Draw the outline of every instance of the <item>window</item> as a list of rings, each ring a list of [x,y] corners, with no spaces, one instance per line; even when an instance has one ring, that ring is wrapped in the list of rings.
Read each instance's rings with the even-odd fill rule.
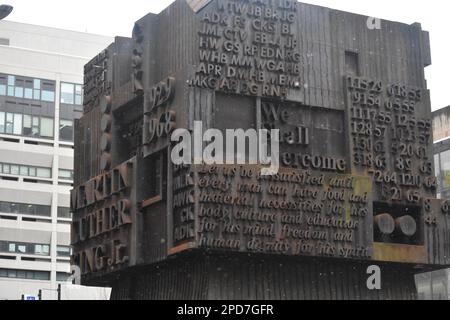
[[[5,133],[5,114],[4,112],[0,112],[0,133]]]
[[[8,90],[7,95],[10,96],[14,96],[15,77],[10,75],[8,77]]]
[[[41,100],[47,102],[54,102],[55,100],[55,93],[51,91],[43,90],[42,91]]]
[[[50,256],[50,245],[46,244],[21,243],[2,241],[0,241],[0,252],[16,253],[19,254],[37,255]]]
[[[24,166],[12,164],[5,164],[0,163],[0,173],[11,175],[23,176],[28,177],[34,177],[50,179],[52,176],[51,168],[41,168],[28,166]]]
[[[46,118],[42,117],[41,119],[40,128],[40,136],[42,137],[53,138],[54,136],[54,120],[50,118]]]
[[[24,94],[24,98],[27,99],[33,99],[33,89],[31,88],[25,88]]]
[[[36,172],[36,176],[39,178],[45,178],[50,179],[52,177],[51,173],[51,169],[47,168],[37,168]]]
[[[2,164],[2,173],[6,174],[10,174],[11,173],[11,169],[9,164]]]
[[[14,135],[21,135],[22,133],[22,114],[14,114],[13,132]]]
[[[4,95],[2,96],[6,95],[6,86],[1,84],[0,85],[0,95]]]
[[[16,245],[14,243],[10,243],[9,246],[8,252],[12,253],[16,253]]]
[[[70,208],[64,207],[58,207],[58,218],[69,219],[73,218],[72,217],[72,215],[70,211]]]
[[[83,101],[82,100],[83,92],[82,85],[77,84],[65,83],[61,83],[61,98],[60,102],[64,104],[78,105],[82,105]]]
[[[10,113],[0,112],[0,133],[4,133],[12,135],[21,135],[31,137],[40,138],[44,138],[48,139],[54,137],[54,120],[51,118],[41,118],[38,116],[24,115],[17,113]]]
[[[60,257],[70,257],[71,255],[71,247],[63,246],[58,246],[57,249],[57,256]]]
[[[50,246],[48,245],[34,245],[34,254],[39,255],[49,256],[50,254]]]
[[[20,173],[19,166],[17,165],[10,165],[10,174],[13,175],[19,175]]]
[[[73,180],[74,176],[74,172],[70,170],[66,170],[60,169],[59,172],[59,179],[66,180]]]
[[[17,253],[26,254],[27,252],[27,246],[22,244],[23,245],[18,245],[17,248]]]
[[[67,120],[60,120],[60,128],[59,130],[60,140],[67,141],[73,141],[74,139],[74,134],[73,121]]]
[[[11,269],[0,269],[0,278],[16,278],[33,280],[48,281],[50,280],[50,272],[42,271],[17,270]]]
[[[72,274],[66,273],[57,272],[56,277],[56,281],[61,282],[66,282],[70,280],[72,276]]]
[[[29,204],[18,203],[6,202],[0,201],[0,212],[10,214],[18,214],[38,216],[49,217],[51,216],[51,207],[49,206]]]
[[[61,84],[61,103],[70,104],[74,104],[75,102],[75,96],[74,94],[75,86],[74,84],[62,83]]]
[[[32,116],[26,115],[24,115],[23,122],[23,135],[26,136],[31,136],[32,134]]]
[[[29,176],[29,167],[25,166],[20,166],[20,175],[23,176]]]
[[[5,131],[5,133],[10,134],[14,133],[13,132],[14,126],[14,114],[10,113],[6,113]]]
[[[0,95],[5,95],[18,98],[31,99],[44,101],[49,102],[55,102],[55,83],[52,81],[45,81],[38,79],[9,75],[0,74]]]
[[[441,160],[440,161],[440,169],[442,182],[442,186],[444,190],[448,188],[450,188],[450,150],[442,153],[440,155]]]
[[[83,90],[81,85],[76,85],[75,88],[75,105],[83,105]]]

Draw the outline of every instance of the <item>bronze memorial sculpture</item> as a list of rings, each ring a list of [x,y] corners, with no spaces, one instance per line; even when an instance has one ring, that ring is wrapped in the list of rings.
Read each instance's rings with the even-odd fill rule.
[[[436,199],[436,179],[434,175],[430,97],[423,70],[431,64],[429,36],[418,24],[409,25],[376,19],[289,0],[225,0],[197,1],[177,0],[160,14],[149,14],[136,22],[131,39],[119,37],[106,49],[85,66],[85,90],[84,115],[76,124],[75,185],[72,193],[74,264],[80,266],[83,284],[113,286],[113,299],[413,299],[417,297],[413,275],[450,265],[450,203]],[[175,143],[171,136],[176,129],[186,128],[193,133],[198,122],[206,129],[279,129],[279,169],[277,174],[263,176],[260,165],[174,164],[171,157]],[[380,266],[382,273],[382,287],[372,291],[367,284],[369,266]]]

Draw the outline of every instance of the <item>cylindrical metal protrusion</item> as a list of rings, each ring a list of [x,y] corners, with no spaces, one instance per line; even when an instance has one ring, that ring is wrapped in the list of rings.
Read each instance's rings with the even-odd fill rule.
[[[101,112],[104,114],[109,114],[111,111],[111,98],[110,96],[106,96],[103,98],[102,99],[100,104]]]
[[[408,237],[410,237],[414,236],[417,232],[417,224],[415,220],[412,216],[406,215],[404,216],[396,219],[396,229],[402,234]]]
[[[108,153],[104,153],[101,158],[101,170],[106,171],[110,170],[112,162],[112,156]]]
[[[377,227],[381,234],[386,235],[390,235],[394,233],[396,225],[395,226],[395,222],[394,218],[389,214],[385,213],[383,214],[377,215],[374,220]]]
[[[102,132],[107,133],[109,133],[111,129],[112,123],[112,116],[108,114],[106,114],[102,117],[101,122],[101,128]]]
[[[112,138],[111,134],[103,134],[103,135],[101,138],[100,145],[102,152],[109,152],[111,149],[111,144]]]

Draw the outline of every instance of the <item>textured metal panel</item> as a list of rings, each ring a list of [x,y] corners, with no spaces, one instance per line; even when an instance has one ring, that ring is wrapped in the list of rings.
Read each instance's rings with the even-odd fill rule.
[[[366,272],[368,265],[360,264],[351,265],[346,263],[330,260],[320,260],[296,262],[284,259],[220,256],[216,255],[202,256],[191,258],[180,257],[181,260],[159,265],[153,268],[140,269],[128,274],[115,283],[111,299],[118,300],[138,299],[143,300],[196,300],[201,299],[234,301],[239,300],[367,300],[417,300],[417,294],[414,281],[414,270],[385,265],[381,266],[383,274],[383,285],[381,290],[368,290],[366,285],[367,277]]]

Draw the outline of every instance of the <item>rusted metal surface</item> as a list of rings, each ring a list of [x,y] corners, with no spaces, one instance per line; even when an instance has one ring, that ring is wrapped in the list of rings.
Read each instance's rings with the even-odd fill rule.
[[[424,66],[429,64],[429,35],[418,26],[383,21],[383,30],[369,30],[365,17],[292,1],[256,2],[223,0],[201,1],[178,0],[158,15],[150,14],[136,22],[131,39],[120,38],[86,66],[85,114],[77,125],[75,200],[85,193],[87,202],[74,207],[74,231],[89,217],[96,216],[114,205],[126,210],[125,224],[100,236],[74,241],[75,256],[83,259],[84,279],[91,280],[138,267],[161,263],[184,253],[217,251],[231,254],[261,254],[275,260],[288,256],[313,263],[313,259],[342,261],[347,285],[352,284],[350,266],[360,263],[398,263],[408,271],[411,264],[427,265],[431,268],[450,265],[450,205],[436,199],[436,181],[433,170],[430,97],[423,74]],[[196,121],[201,121],[204,129],[280,129],[280,172],[276,177],[267,178],[259,176],[260,166],[174,166],[170,158],[172,147],[170,136],[175,128],[194,130]],[[131,163],[129,180],[124,189],[110,195],[106,201],[97,198],[99,181],[125,163]]]

